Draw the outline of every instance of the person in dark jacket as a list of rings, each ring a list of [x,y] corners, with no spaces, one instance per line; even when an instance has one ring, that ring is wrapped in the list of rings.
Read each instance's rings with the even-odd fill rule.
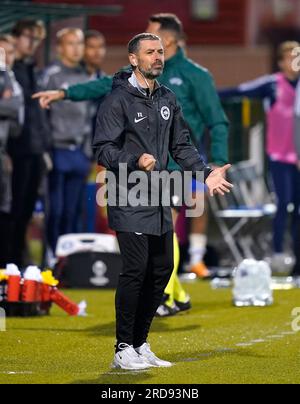
[[[40,109],[37,101],[32,99],[32,94],[38,90],[37,83],[35,64],[32,58],[45,35],[44,27],[42,22],[34,20],[21,20],[17,22],[12,31],[16,45],[16,60],[13,67],[13,70],[17,80],[21,86],[24,94],[25,110],[24,125],[21,133],[19,137],[15,139],[10,139],[8,145],[8,151],[13,163],[12,194],[12,238],[10,242],[11,248],[11,261],[20,266],[24,265],[25,236],[28,224],[32,216],[37,198],[44,170],[44,154],[48,148],[48,141],[49,135],[45,117],[45,112]]]
[[[11,182],[13,166],[10,158],[7,152],[7,142],[10,137],[15,138],[20,134],[23,122],[24,114],[24,107],[22,90],[15,78],[12,68],[15,57],[15,46],[12,36],[7,35],[0,35],[0,47],[5,53],[5,70],[0,72],[1,77],[4,79],[2,87],[0,83],[0,268],[5,267],[9,259],[9,241],[11,214],[11,205],[12,201]]]
[[[156,78],[161,75],[164,65],[164,52],[160,37],[147,33],[135,36],[128,44],[129,59],[133,72],[118,72],[114,78],[112,91],[101,104],[98,114],[97,124],[93,144],[98,163],[107,168],[108,172],[116,174],[116,189],[118,197],[124,190],[120,169],[125,166],[131,172],[147,172],[152,186],[151,171],[163,171],[167,169],[169,152],[172,157],[184,170],[194,172],[203,171],[206,184],[211,194],[229,192],[231,185],[223,177],[230,165],[212,170],[203,161],[190,140],[188,128],[174,94],[167,88],[157,83]],[[116,232],[123,260],[123,266],[116,293],[116,323],[117,341],[113,367],[125,369],[143,369],[153,366],[170,367],[171,363],[160,359],[151,351],[147,338],[154,315],[159,305],[173,269],[173,228],[170,205],[165,207],[161,200],[164,189],[159,191],[159,206],[124,204],[122,199],[115,207],[108,204],[109,225]],[[109,193],[111,189],[108,183]]]

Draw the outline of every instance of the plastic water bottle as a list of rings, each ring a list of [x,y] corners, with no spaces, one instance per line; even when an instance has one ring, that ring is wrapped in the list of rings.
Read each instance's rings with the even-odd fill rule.
[[[257,261],[253,259],[246,259],[234,270],[234,277],[233,300],[236,307],[255,306],[265,306],[273,304],[273,299],[271,287],[271,270],[269,264],[263,261]]]
[[[251,275],[256,264],[256,260],[246,259],[234,270],[234,279],[233,298],[235,306],[242,307],[251,306],[252,302],[253,295],[252,290],[253,290],[252,279]]]
[[[264,261],[259,261],[257,264],[256,279],[256,283],[254,301],[254,306],[265,306],[273,304],[273,294],[271,286],[272,282],[272,272],[270,267],[268,263]]]

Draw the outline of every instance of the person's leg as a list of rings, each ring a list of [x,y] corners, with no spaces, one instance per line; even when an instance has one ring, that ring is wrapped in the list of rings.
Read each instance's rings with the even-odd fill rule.
[[[190,297],[184,289],[179,279],[178,274],[178,270],[180,262],[180,249],[177,235],[174,232],[174,237],[173,241],[174,247],[174,269],[172,273],[171,277],[167,286],[164,293],[169,296],[165,303],[167,305],[170,307],[175,304],[178,305],[178,303],[183,304],[189,303],[190,308]],[[184,307],[178,307],[180,311]]]
[[[147,276],[144,282],[144,286],[138,303],[138,307],[135,318],[134,333],[134,339],[133,341],[134,347],[139,347],[145,343],[147,339],[151,324],[157,309],[161,302],[164,290],[170,278],[174,266],[173,251],[173,232],[169,232],[159,237],[155,236],[149,236],[149,249],[148,253],[149,261],[147,271]]]
[[[283,254],[283,245],[288,213],[287,210],[288,205],[292,202],[292,186],[291,165],[283,163],[271,161],[270,164],[270,169],[273,180],[275,193],[277,198],[277,212],[274,219],[273,224],[273,246],[275,254]]]
[[[10,237],[9,238],[11,218],[9,214],[4,212],[0,212],[0,268],[5,268],[6,264],[10,263],[9,262],[9,243]]]
[[[193,179],[192,186],[192,197],[195,202],[196,206],[202,206],[203,213],[199,216],[191,218],[190,224],[190,228],[189,243],[190,244],[189,251],[190,258],[189,265],[190,271],[195,273],[198,277],[207,277],[209,274],[208,270],[204,262],[204,257],[206,252],[207,244],[207,235],[208,213],[207,209],[205,209],[206,193],[206,189],[204,184],[200,183]]]
[[[174,258],[174,268],[171,276],[166,288],[164,292],[168,297],[165,303],[166,304],[171,307],[174,305],[174,301],[175,283],[176,278],[178,278],[177,273],[180,261],[180,254],[178,240],[176,234],[177,233],[174,233],[173,242],[174,246],[173,250]]]
[[[9,260],[10,242],[11,220],[11,214],[12,192],[12,183],[11,185],[12,177],[12,169],[5,163],[5,159],[0,157],[0,217],[0,268],[5,268]]]
[[[175,231],[173,241],[174,248],[173,252],[174,256],[174,266],[172,274],[168,283],[165,289],[164,293],[167,297],[167,300],[162,303],[159,307],[157,312],[157,316],[162,317],[172,315],[174,315],[180,311],[178,307],[175,306],[174,297],[175,297],[177,301],[184,303],[190,299],[188,295],[183,288],[180,281],[178,277],[178,272],[180,261],[180,249],[178,239]],[[177,221],[180,213],[181,208],[174,203],[176,199],[171,203],[175,206],[172,207],[172,214],[173,226],[176,230]],[[170,192],[174,192],[172,188]],[[177,198],[175,195],[173,197]]]
[[[68,157],[70,161],[70,169],[66,177],[65,185],[64,190],[64,202],[63,215],[61,225],[61,234],[76,233],[77,228],[76,223],[76,219],[80,215],[81,211],[81,205],[80,201],[85,184],[86,178],[88,174],[90,164],[87,158],[80,149],[73,152],[69,152]]]
[[[38,155],[39,156],[32,156],[19,158],[15,158],[13,161],[14,170],[13,168],[12,191],[13,196],[12,203],[12,242],[11,261],[15,263],[19,266],[23,266],[23,257],[27,227],[33,213],[38,194],[39,187],[44,173],[44,168],[42,156]]]
[[[124,343],[132,346],[134,342],[134,335],[135,323],[140,307],[138,307],[143,298],[142,290],[148,266],[149,248],[149,236],[145,235],[138,235],[134,233],[128,233],[118,232],[117,235],[118,240],[123,263],[122,271],[120,274],[115,298],[116,316],[116,351],[118,351],[119,344]]]
[[[78,213],[78,209],[80,205],[79,202],[81,195],[81,191],[83,187],[85,179],[85,176],[78,175],[76,174],[68,174],[65,178],[64,196],[63,198],[64,202],[62,218],[60,230],[60,234],[76,233],[77,228],[76,223],[76,218]]]
[[[292,230],[293,248],[296,261],[292,272],[292,276],[296,276],[296,277],[300,276],[300,172],[295,165],[293,172],[294,178],[293,197],[293,201],[295,209],[294,209],[292,225]]]
[[[65,178],[65,174],[59,171],[57,166],[56,168],[55,165],[53,170],[49,176],[49,211],[47,228],[48,232],[48,243],[52,251],[52,254],[55,254],[56,245],[60,234],[60,229],[62,217],[63,209],[64,190]]]

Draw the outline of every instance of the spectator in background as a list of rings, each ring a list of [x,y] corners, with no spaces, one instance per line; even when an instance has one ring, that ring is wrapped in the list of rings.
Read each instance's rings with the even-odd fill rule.
[[[102,67],[106,54],[106,42],[105,38],[103,34],[95,30],[89,30],[84,33],[85,46],[84,53],[84,65],[88,74],[89,74],[91,79],[95,79],[103,77],[105,75],[102,69]]]
[[[80,213],[76,219],[76,230],[79,232],[95,232],[97,219],[97,211],[95,202],[96,198],[97,186],[95,182],[97,170],[97,166],[95,162],[91,167],[88,183],[83,185],[79,203],[78,213]],[[100,79],[106,76],[102,68],[106,53],[106,41],[104,35],[98,31],[94,30],[89,30],[84,33],[84,51],[83,66],[85,69],[91,80]],[[103,97],[89,102],[90,113],[92,122],[91,138],[95,132],[96,124],[96,118],[99,105],[102,101]],[[91,144],[91,139],[87,144],[89,148]],[[91,148],[88,153],[92,154]]]
[[[12,68],[15,58],[15,45],[13,39],[10,35],[0,35],[0,47],[5,57],[5,71],[1,71],[2,85],[0,85],[0,267],[5,267],[9,259],[9,244],[10,224],[11,204],[12,194],[11,189],[12,163],[10,158],[7,153],[7,142],[10,137],[16,137],[20,134],[21,128],[24,118],[24,111],[23,96],[21,88],[15,78]]]
[[[53,169],[50,174],[49,181],[50,210],[48,224],[48,241],[53,254],[54,253],[59,235],[76,232],[76,216],[78,212],[79,200],[84,183],[90,168],[90,162],[84,150],[86,140],[91,131],[91,124],[88,102],[66,102],[54,104],[49,112],[50,127],[53,147],[52,152]],[[43,81],[44,88],[48,90],[59,88],[67,89],[71,84],[87,82],[90,78],[80,63],[84,53],[84,35],[80,29],[72,28],[65,28],[57,33],[57,47],[59,58],[45,70]]]
[[[87,73],[90,77],[90,80],[100,79],[106,76],[106,75],[102,69],[106,54],[106,42],[105,38],[103,34],[95,30],[89,30],[84,33],[84,39],[85,43],[84,52],[83,65]],[[95,131],[96,117],[98,107],[103,97],[100,98],[91,102],[91,114],[93,121],[93,129],[92,134]]]
[[[12,30],[16,46],[16,60],[13,66],[13,70],[17,80],[21,86],[24,95],[25,107],[24,125],[19,137],[14,139],[10,138],[8,144],[8,151],[13,163],[12,192],[12,230],[10,243],[11,247],[11,255],[10,260],[20,266],[24,266],[25,237],[28,224],[32,216],[37,198],[39,189],[45,170],[44,155],[48,148],[48,134],[45,116],[45,112],[41,110],[37,101],[32,99],[32,94],[38,90],[35,63],[33,58],[39,45],[45,36],[45,30],[42,22],[35,20],[20,20],[15,25]]]
[[[267,136],[266,151],[269,161],[269,168],[272,176],[277,199],[277,211],[273,225],[273,240],[274,256],[272,262],[272,267],[280,270],[285,265],[284,238],[288,213],[288,205],[293,203],[294,208],[291,233],[294,246],[295,257],[299,256],[299,249],[297,241],[299,237],[300,209],[300,183],[299,158],[297,154],[294,138],[294,110],[296,90],[299,79],[299,73],[293,69],[293,59],[292,50],[300,46],[299,42],[289,41],[281,44],[278,50],[278,63],[280,72],[262,77],[250,82],[244,83],[235,88],[221,90],[219,93],[222,98],[245,96],[251,98],[258,98],[264,101],[267,123]],[[299,272],[299,262],[294,271]]]
[[[296,91],[295,114],[295,125],[294,132],[296,148],[297,156],[297,161],[298,159],[297,166],[300,173],[300,81],[298,81]],[[295,247],[296,255],[296,261],[294,269],[292,274],[293,276],[298,278],[298,283],[300,287],[300,220],[299,222],[298,231],[296,231],[296,249]]]

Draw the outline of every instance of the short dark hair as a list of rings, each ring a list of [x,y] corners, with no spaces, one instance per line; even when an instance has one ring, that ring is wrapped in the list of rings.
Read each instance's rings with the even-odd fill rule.
[[[96,30],[88,30],[84,32],[84,38],[85,42],[89,40],[89,39],[96,38],[103,39],[105,43],[105,36],[100,32]]]
[[[45,26],[43,21],[42,20],[28,19],[24,19],[16,22],[16,23],[12,29],[12,35],[15,37],[20,37],[26,29],[27,30],[33,31],[34,29],[38,29],[41,40],[45,38],[46,34]]]
[[[147,33],[142,33],[135,36],[129,41],[128,46],[128,53],[132,53],[134,54],[138,52],[140,44],[141,41],[146,40],[159,40],[160,42],[160,38],[157,36],[153,34]]]
[[[175,33],[179,40],[180,39],[184,37],[184,35],[182,23],[178,17],[174,14],[170,13],[158,13],[160,14],[155,14],[151,16],[150,15],[149,21],[155,23],[159,23],[160,25],[160,29],[162,30],[171,31]]]

